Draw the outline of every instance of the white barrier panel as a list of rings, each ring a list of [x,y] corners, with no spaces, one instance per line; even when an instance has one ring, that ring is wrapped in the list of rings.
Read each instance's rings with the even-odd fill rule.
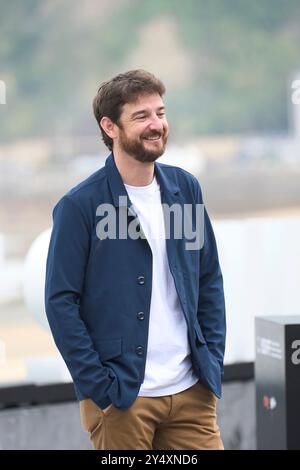
[[[253,361],[255,356],[254,316],[283,315],[300,315],[300,309],[300,218],[262,219],[253,219],[216,221],[213,223],[219,250],[220,261],[224,278],[227,313],[227,339],[225,359],[225,363]]]
[[[5,305],[20,299],[22,295],[21,291],[22,289],[22,268],[23,264],[22,260],[16,259],[6,259],[6,236],[2,233],[0,233],[0,308],[3,312],[3,308]]]

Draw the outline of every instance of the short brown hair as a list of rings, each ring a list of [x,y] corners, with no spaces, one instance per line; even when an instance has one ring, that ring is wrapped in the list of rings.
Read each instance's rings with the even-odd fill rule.
[[[161,96],[165,93],[165,87],[161,80],[157,78],[152,74],[144,70],[139,69],[137,70],[132,70],[118,75],[108,81],[102,83],[99,88],[96,96],[93,101],[93,106],[94,114],[100,128],[105,145],[111,150],[113,146],[113,140],[105,133],[100,124],[101,119],[105,116],[111,119],[112,122],[119,124],[119,120],[122,110],[124,104],[135,101],[139,95],[157,93]]]

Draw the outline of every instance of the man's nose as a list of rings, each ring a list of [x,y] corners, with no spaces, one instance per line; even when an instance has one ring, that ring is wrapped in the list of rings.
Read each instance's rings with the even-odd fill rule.
[[[149,127],[152,130],[162,131],[163,129],[163,122],[161,118],[160,118],[156,115],[153,116],[152,115],[150,120]]]

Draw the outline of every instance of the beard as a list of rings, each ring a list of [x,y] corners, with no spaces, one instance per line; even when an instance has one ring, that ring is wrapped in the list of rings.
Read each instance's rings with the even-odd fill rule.
[[[146,162],[151,163],[158,159],[164,153],[166,146],[168,138],[168,131],[164,130],[160,132],[155,131],[147,133],[139,137],[129,138],[124,131],[120,128],[119,146],[120,144],[121,149],[134,158],[138,161],[146,163]],[[160,137],[159,141],[146,141],[145,138],[152,137],[159,137]]]

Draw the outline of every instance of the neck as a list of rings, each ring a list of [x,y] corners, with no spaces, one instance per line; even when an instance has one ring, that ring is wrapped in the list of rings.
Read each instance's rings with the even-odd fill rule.
[[[149,185],[153,181],[154,173],[154,162],[140,162],[136,160],[131,156],[123,152],[119,152],[117,149],[113,152],[114,154],[114,159],[118,170],[124,183],[133,186],[145,186]]]

